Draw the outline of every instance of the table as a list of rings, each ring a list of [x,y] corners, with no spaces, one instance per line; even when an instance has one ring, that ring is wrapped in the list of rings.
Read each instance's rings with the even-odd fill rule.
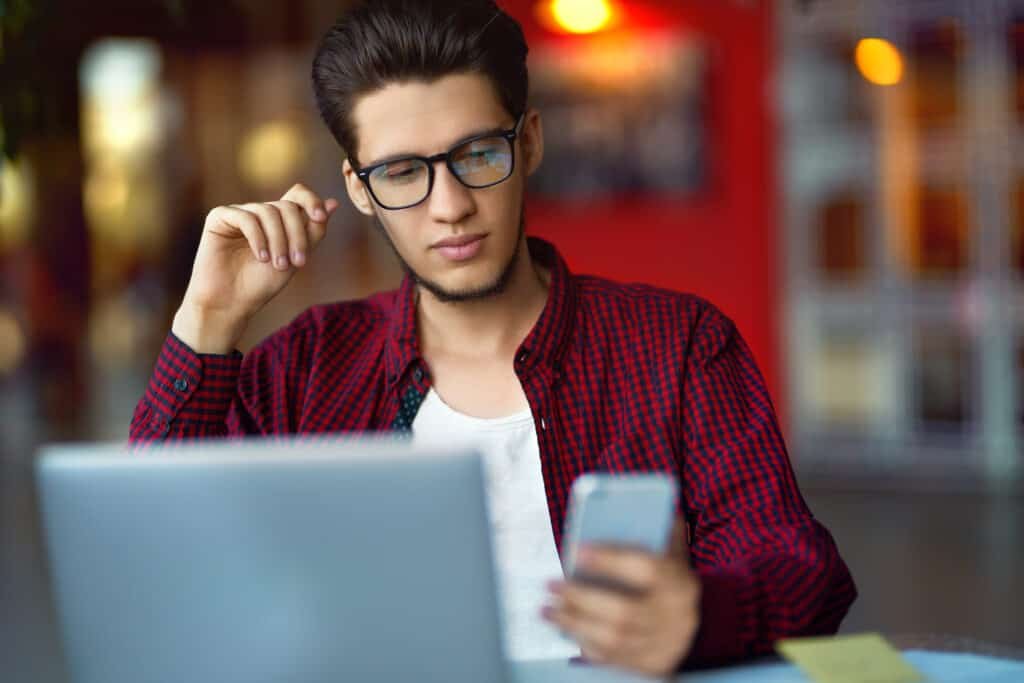
[[[885,633],[887,640],[895,647],[900,650],[923,650],[935,652],[951,652],[980,655],[1001,659],[1007,659],[1024,661],[1024,648],[990,642],[964,636],[936,633]]]
[[[930,683],[1024,683],[1024,661],[960,652],[943,652],[927,650],[910,650],[903,652],[906,659],[924,674]],[[571,664],[565,660],[549,661],[515,662],[512,666],[514,683],[650,683],[650,679],[585,665]],[[793,666],[774,659],[761,662],[713,670],[685,673],[675,679],[679,683],[809,683],[809,679]]]

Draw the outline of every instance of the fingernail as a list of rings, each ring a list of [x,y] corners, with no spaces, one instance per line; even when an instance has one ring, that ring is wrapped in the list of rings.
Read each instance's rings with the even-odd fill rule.
[[[554,608],[550,606],[543,606],[541,610],[541,615],[543,619],[550,620],[554,617]]]
[[[270,259],[268,251],[264,249],[259,252],[259,260],[263,262],[267,262]]]
[[[593,552],[588,546],[583,546],[578,549],[576,558],[578,563],[582,563],[584,564],[588,563],[592,560],[593,556]]]
[[[276,264],[278,268],[284,269],[288,267],[288,259],[284,256],[278,256],[276,260]]]
[[[555,593],[559,593],[562,588],[563,582],[556,580],[552,580],[547,583],[547,589],[551,592]]]
[[[294,251],[292,255],[292,263],[296,265],[303,265],[305,260],[304,254],[300,251]]]
[[[321,208],[317,208],[312,211],[312,216],[314,220],[323,220],[326,216],[325,212]]]

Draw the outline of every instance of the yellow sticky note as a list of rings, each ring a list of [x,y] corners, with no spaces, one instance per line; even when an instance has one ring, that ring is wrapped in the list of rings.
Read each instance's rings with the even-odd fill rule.
[[[775,649],[785,658],[794,664],[816,683],[910,683],[923,681],[924,677],[905,660],[901,654],[879,635],[870,633],[858,635],[793,639],[778,641]]]

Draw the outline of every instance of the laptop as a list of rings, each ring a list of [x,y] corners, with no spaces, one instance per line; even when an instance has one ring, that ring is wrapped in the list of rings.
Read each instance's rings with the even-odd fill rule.
[[[76,683],[223,683],[381,681],[504,682],[509,675],[503,658],[491,543],[480,457],[474,452],[423,450],[401,440],[350,439],[334,441],[210,442],[130,453],[122,446],[57,446],[44,448],[36,465],[51,574],[68,669]]]

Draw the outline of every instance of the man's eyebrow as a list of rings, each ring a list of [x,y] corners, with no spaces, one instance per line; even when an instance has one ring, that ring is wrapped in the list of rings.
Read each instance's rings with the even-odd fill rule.
[[[474,139],[481,137],[502,134],[509,129],[499,126],[481,130],[469,134],[461,138],[447,148],[446,152]],[[432,155],[422,155],[410,152],[391,154],[365,164],[363,164],[363,168],[367,168],[378,165],[411,158],[421,158]]]

